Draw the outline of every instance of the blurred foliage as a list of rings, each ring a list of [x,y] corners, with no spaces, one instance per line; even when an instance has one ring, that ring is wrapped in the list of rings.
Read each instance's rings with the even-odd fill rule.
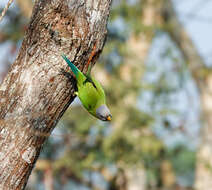
[[[20,12],[16,9],[13,8],[12,10],[8,10],[7,13],[6,17],[4,18],[5,20],[4,28],[3,26],[0,31],[0,36],[1,42],[8,40],[10,40],[16,43],[23,37],[27,22],[27,19],[22,16]]]
[[[128,40],[130,35],[137,35],[141,32],[155,31],[155,26],[146,26],[142,25],[141,21],[142,5],[140,1],[132,1],[133,3],[125,0],[121,1],[114,1],[108,26],[109,30],[108,39],[98,63],[94,69],[93,73],[100,71],[105,76],[103,84],[105,88],[109,105],[113,115],[113,121],[110,123],[105,123],[98,121],[90,115],[82,108],[78,102],[72,106],[65,114],[55,130],[59,135],[52,135],[46,143],[42,152],[40,159],[48,160],[54,172],[54,181],[55,187],[69,184],[70,181],[78,185],[84,185],[91,189],[102,189],[97,188],[98,184],[103,182],[92,178],[92,175],[98,173],[108,185],[108,189],[121,189],[120,176],[124,181],[129,168],[134,166],[144,168],[147,181],[147,185],[149,189],[153,189],[157,187],[161,187],[162,181],[161,165],[164,160],[169,160],[172,164],[177,177],[184,176],[186,173],[193,174],[195,165],[195,152],[184,146],[170,148],[164,144],[164,140],[157,136],[154,130],[154,126],[162,127],[158,119],[171,114],[178,115],[177,111],[166,106],[170,104],[168,97],[182,88],[187,70],[186,65],[178,65],[181,61],[179,57],[173,54],[173,49],[176,50],[176,47],[167,48],[161,55],[160,60],[169,59],[177,65],[176,69],[178,85],[172,85],[171,78],[166,71],[162,72],[155,82],[140,81],[148,73],[155,75],[156,67],[146,67],[143,62],[138,62],[132,54],[133,50],[128,48]],[[25,26],[27,20],[15,7],[8,12],[6,21],[0,32],[5,38],[1,41],[9,40],[15,43],[22,40]],[[140,96],[145,92],[149,92],[153,95],[150,103],[151,111],[142,110],[138,104]],[[132,80],[130,81],[123,80],[122,76],[122,68],[128,64],[127,59],[136,60],[137,67],[127,71],[131,72]],[[38,169],[37,176],[36,189],[40,189],[38,184],[42,184],[42,180],[46,169]],[[173,130],[173,124],[167,120],[162,126],[166,130]],[[159,38],[162,31],[158,31],[155,38]],[[139,72],[140,76],[135,75],[134,72]],[[157,106],[161,107],[158,112]]]

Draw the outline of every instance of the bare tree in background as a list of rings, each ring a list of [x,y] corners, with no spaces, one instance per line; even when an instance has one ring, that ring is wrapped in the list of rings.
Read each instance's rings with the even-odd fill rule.
[[[199,90],[200,95],[202,104],[202,119],[203,127],[201,133],[202,142],[199,148],[197,155],[197,162],[196,173],[195,186],[197,190],[207,190],[211,189],[212,185],[212,169],[211,171],[212,163],[211,165],[212,150],[211,146],[212,142],[212,116],[211,118],[212,112],[212,80],[211,69],[207,68],[202,57],[199,54],[196,48],[191,39],[177,17],[171,0],[163,0],[163,3],[161,11],[162,21],[164,29],[167,31],[172,39],[176,44],[184,57],[185,61],[188,65],[188,67],[194,79]]]
[[[212,165],[210,160],[212,156],[212,150],[211,146],[212,142],[212,116],[212,80],[211,69],[207,68],[202,57],[199,54],[189,35],[184,28],[184,27],[180,22],[178,17],[174,9],[174,6],[171,0],[160,0],[156,1],[152,0],[144,0],[142,4],[144,12],[148,13],[146,19],[141,21],[145,24],[146,20],[152,27],[154,23],[155,28],[159,28],[167,32],[173,41],[177,46],[181,52],[196,83],[199,90],[202,104],[202,115],[203,127],[201,135],[202,135],[202,141],[201,145],[197,154],[197,164],[196,173],[195,186],[197,190],[209,190],[212,186]],[[148,44],[151,44],[151,40],[154,37],[150,35],[151,39],[147,36],[140,38],[140,44],[146,44],[147,39],[149,39]],[[135,189],[139,189],[139,187],[134,187]]]
[[[93,64],[95,62],[103,48],[106,36],[106,26],[110,8],[111,0],[106,0],[82,1],[72,0],[62,1],[58,0],[42,1],[40,0],[35,3],[31,20],[18,56],[10,71],[0,87],[0,117],[1,121],[0,132],[0,189],[7,190],[20,189],[24,189],[32,169],[39,155],[41,147],[48,136],[40,136],[39,133],[42,132],[50,134],[53,129],[62,115],[74,98],[74,92],[75,86],[73,80],[69,81],[64,73],[68,68],[61,57],[61,53],[65,53],[81,70],[85,71],[84,67],[92,51],[95,55],[92,60]]]

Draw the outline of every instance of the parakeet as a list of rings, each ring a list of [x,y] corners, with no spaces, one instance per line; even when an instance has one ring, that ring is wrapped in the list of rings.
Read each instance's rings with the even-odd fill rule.
[[[84,74],[66,57],[63,53],[62,57],[67,63],[71,69],[76,78],[78,91],[75,93],[79,98],[82,104],[88,112],[97,118],[103,121],[111,121],[112,117],[110,111],[106,105],[105,93],[101,85],[98,81],[91,77],[90,73],[91,71],[91,65],[88,66],[88,70],[86,74]]]

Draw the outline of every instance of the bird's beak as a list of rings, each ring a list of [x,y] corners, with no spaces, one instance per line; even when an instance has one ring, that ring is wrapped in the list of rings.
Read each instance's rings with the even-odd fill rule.
[[[112,119],[111,115],[110,117],[109,115],[107,118],[107,121],[111,121]]]

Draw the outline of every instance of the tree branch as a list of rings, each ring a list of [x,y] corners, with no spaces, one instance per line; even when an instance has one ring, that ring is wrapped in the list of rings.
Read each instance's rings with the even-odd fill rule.
[[[14,0],[9,0],[7,4],[4,8],[0,16],[0,22],[2,20],[6,13],[13,1]]]
[[[181,51],[188,65],[189,69],[191,73],[200,88],[202,86],[202,82],[205,78],[206,69],[207,69],[204,63],[203,59],[194,45],[192,40],[177,17],[177,16],[172,3],[171,0],[163,0],[163,4],[162,7],[161,12],[163,23],[164,29],[168,32],[170,36],[179,48]]]
[[[0,189],[24,189],[29,176],[34,165],[39,155],[42,146],[47,137],[38,135],[43,132],[50,134],[54,127],[74,98],[74,80],[68,80],[63,74],[62,70],[69,71],[68,67],[61,57],[61,53],[65,53],[75,65],[85,72],[84,67],[89,58],[95,44],[96,47],[95,54],[92,63],[96,61],[104,45],[106,36],[106,26],[110,8],[111,0],[50,0],[46,1],[42,0],[37,0],[34,7],[31,20],[21,47],[19,54],[14,63],[10,71],[0,87],[0,184]]]

